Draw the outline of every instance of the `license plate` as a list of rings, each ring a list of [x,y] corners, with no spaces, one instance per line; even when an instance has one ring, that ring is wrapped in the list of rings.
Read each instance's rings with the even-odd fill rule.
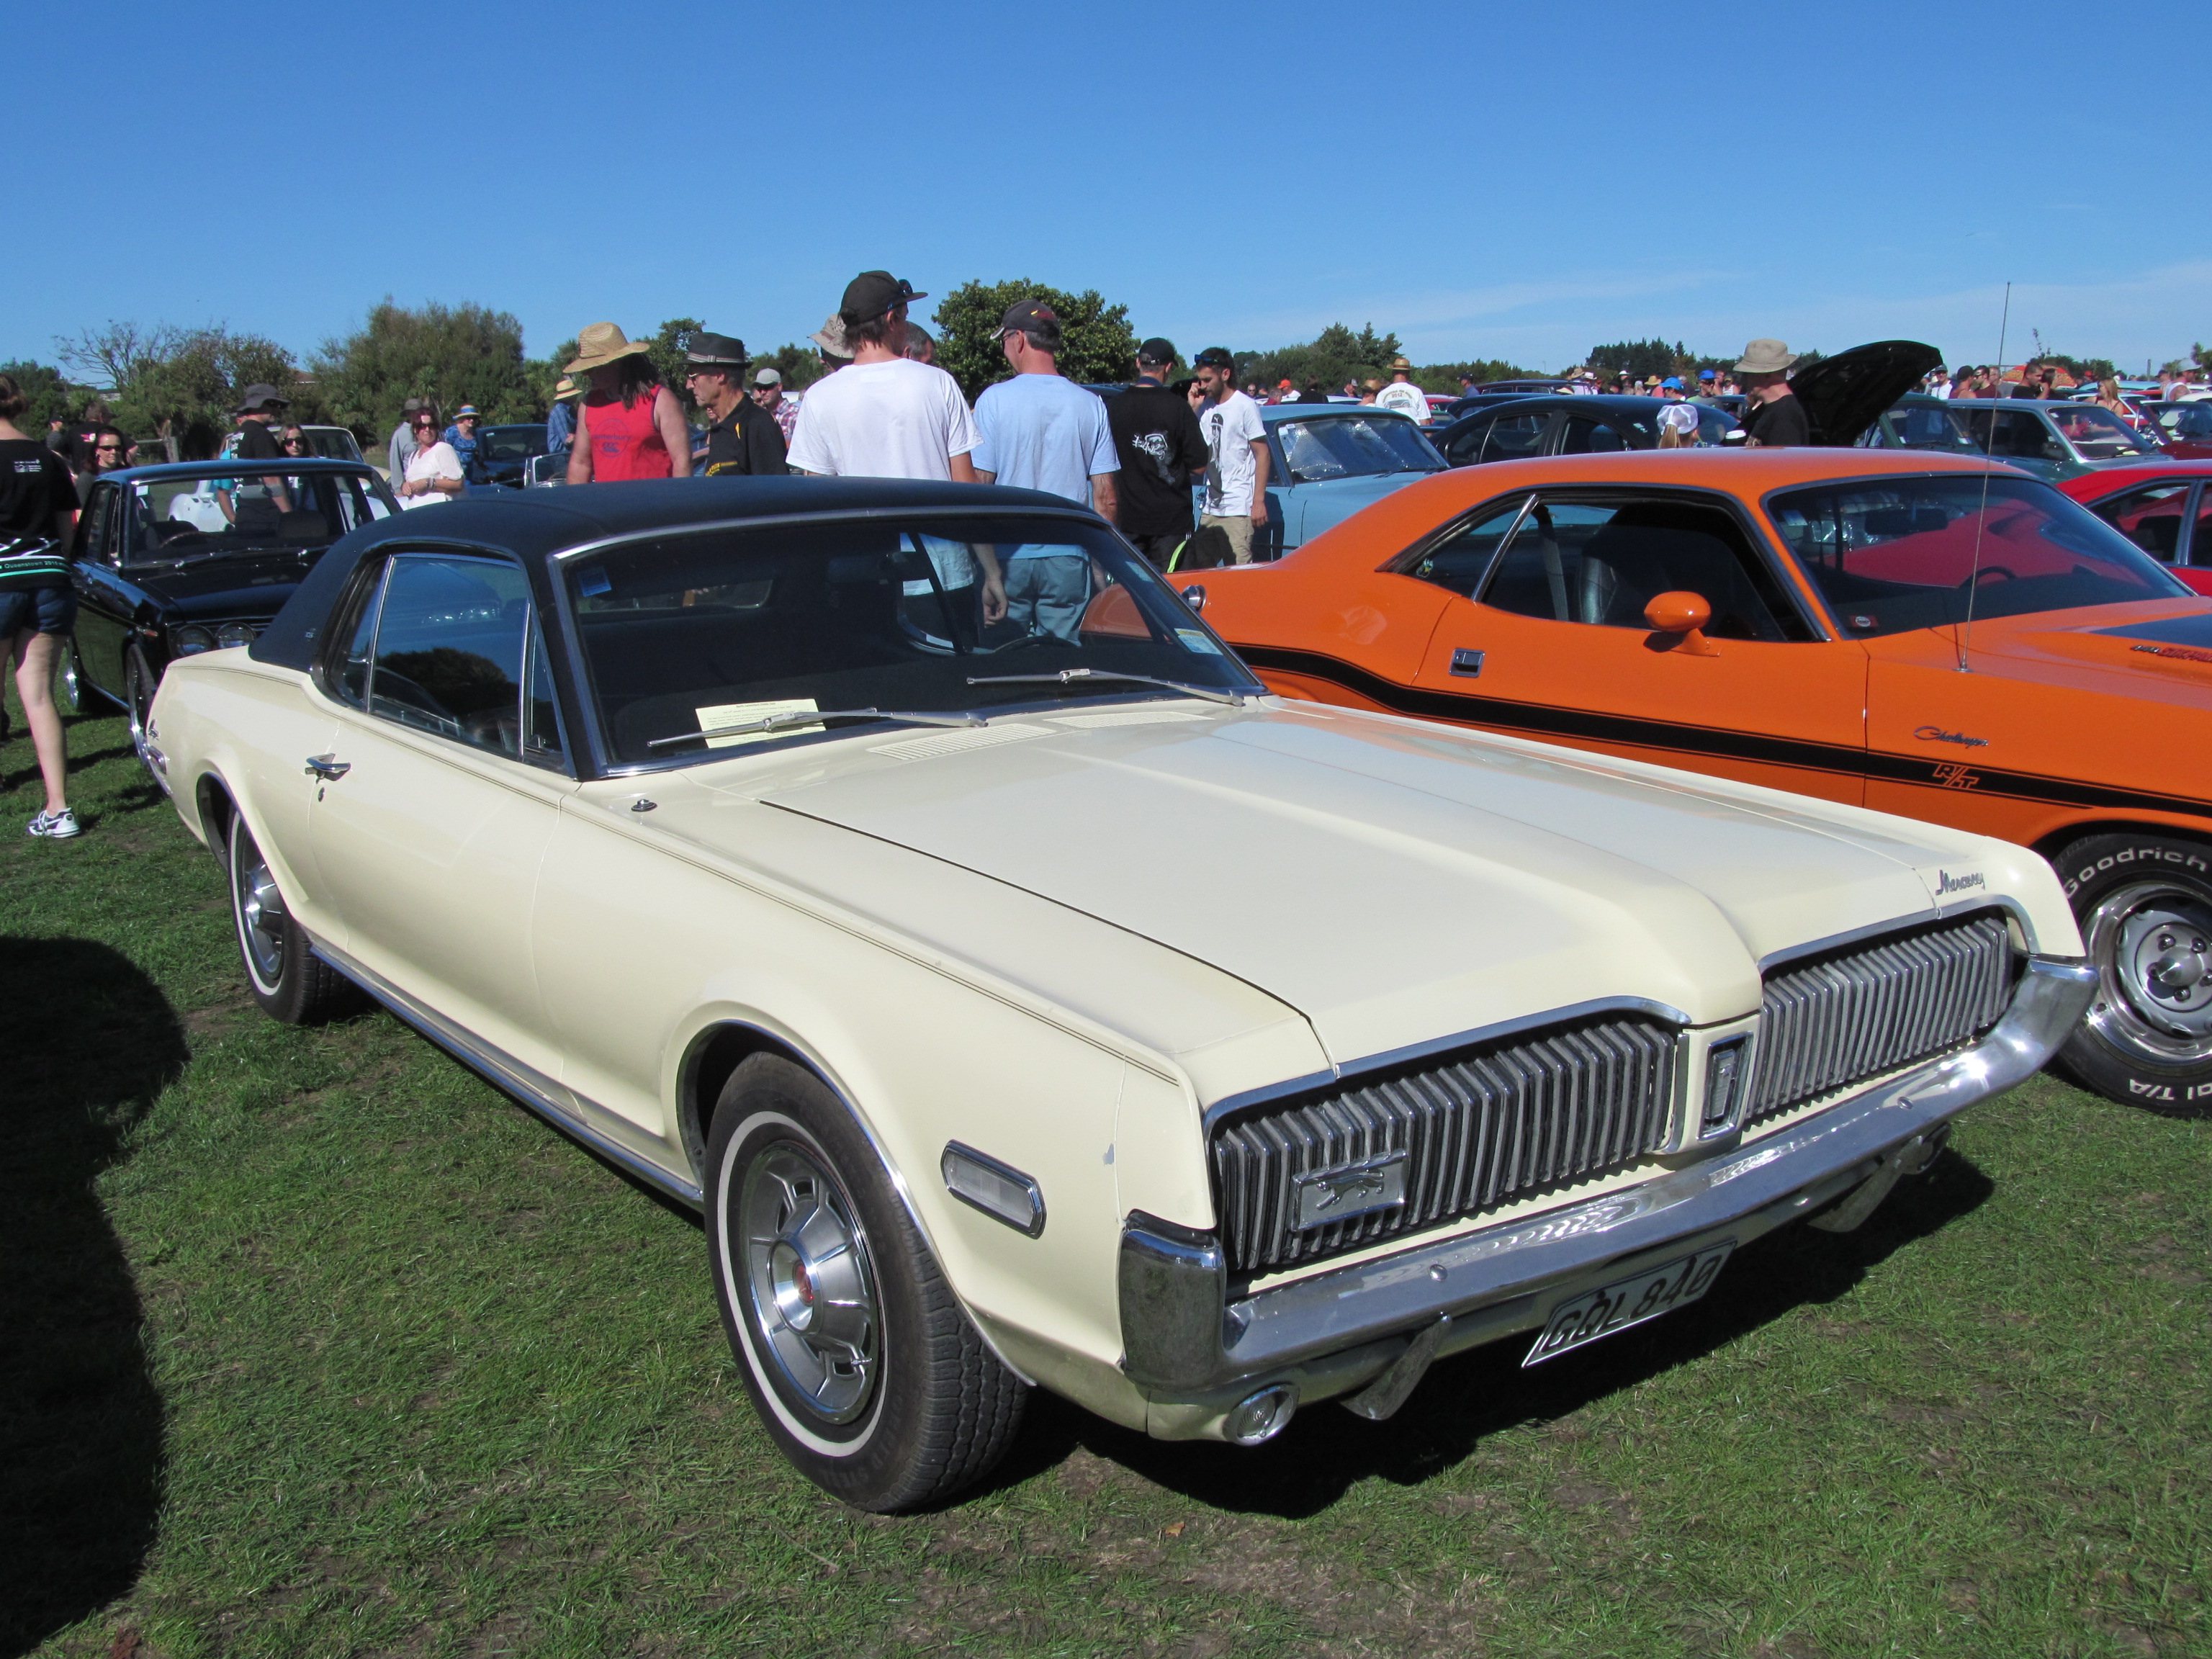
[[[1542,1334],[1522,1363],[1525,1368],[1699,1299],[1708,1290],[1734,1249],[1734,1240],[1728,1240],[1691,1255],[1577,1297],[1555,1308]]]

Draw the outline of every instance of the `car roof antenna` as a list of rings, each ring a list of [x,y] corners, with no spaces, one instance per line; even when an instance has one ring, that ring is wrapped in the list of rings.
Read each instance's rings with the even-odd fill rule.
[[[1979,557],[1986,525],[1990,482],[1995,463],[1994,453],[1985,456],[1981,504],[1978,514],[1963,626],[1958,636],[1958,672],[1971,672],[1969,656],[1974,603],[1978,589]],[[2000,375],[2003,373],[2007,335],[2008,329],[2009,293],[2012,283],[2007,282],[2001,319],[2000,342],[1996,367]],[[1991,410],[1990,441],[1994,451],[1997,410]]]

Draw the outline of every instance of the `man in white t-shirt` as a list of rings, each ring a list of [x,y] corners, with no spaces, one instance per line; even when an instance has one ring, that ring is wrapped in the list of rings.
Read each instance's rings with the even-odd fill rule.
[[[1376,400],[1379,406],[1402,413],[1418,422],[1426,421],[1430,412],[1425,393],[1411,380],[1412,366],[1407,358],[1401,356],[1394,359],[1391,367],[1392,380],[1381,390]]]
[[[998,337],[1015,378],[985,388],[974,411],[980,441],[972,456],[978,481],[1045,491],[1092,507],[1110,523],[1118,513],[1115,478],[1121,465],[1102,399],[1060,375],[1056,359],[1064,338],[1057,314],[1041,301],[1026,301],[1008,308]],[[1010,618],[1032,634],[1050,634],[1074,642],[1092,592],[1089,556],[1064,544],[1019,544],[1006,560],[1005,580]]]
[[[975,483],[971,455],[978,442],[975,424],[957,385],[945,370],[906,358],[908,302],[927,297],[884,270],[864,272],[848,286],[836,319],[842,325],[842,342],[852,353],[850,363],[808,387],[801,404],[787,459],[794,471],[818,476],[871,477]],[[986,622],[997,622],[1006,614],[1005,591],[994,556],[986,546],[973,550],[982,568],[981,600]],[[948,587],[973,586],[974,575],[940,568],[939,575]]]
[[[1252,562],[1255,531],[1265,527],[1267,514],[1266,489],[1270,465],[1263,422],[1255,400],[1235,389],[1233,358],[1225,348],[1212,347],[1199,354],[1193,366],[1205,401],[1198,417],[1212,457],[1206,476],[1200,528],[1217,525],[1227,534],[1237,565]]]

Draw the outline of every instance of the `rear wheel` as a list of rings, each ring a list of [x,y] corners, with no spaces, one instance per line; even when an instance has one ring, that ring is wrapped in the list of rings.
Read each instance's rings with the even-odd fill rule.
[[[134,752],[151,778],[167,792],[167,784],[149,755],[151,706],[159,679],[146,664],[143,653],[134,646],[128,653],[125,668],[125,699],[130,735]]]
[[[2143,834],[2090,836],[2066,848],[2053,860],[2073,903],[2099,984],[2091,1009],[2058,1056],[2063,1068],[2084,1085],[2116,1101],[2173,1115],[2212,1115],[2212,846],[2178,836]]]
[[[819,1079],[784,1058],[761,1054],[742,1063],[722,1091],[709,1135],[705,1198],[710,1263],[724,1324],[760,1419],[788,1460],[830,1493],[860,1509],[890,1513],[925,1505],[978,1480],[1005,1453],[1018,1425],[1027,1389],[999,1362],[961,1308],[853,1118]]]
[[[56,710],[65,718],[76,716],[86,712],[86,706],[93,695],[88,683],[84,680],[74,635],[63,638],[58,643],[52,674],[52,696]]]
[[[234,812],[228,830],[227,851],[235,929],[252,994],[263,1011],[281,1022],[294,1024],[316,1024],[353,1012],[361,1006],[360,994],[350,983],[312,953],[305,932],[294,921],[270,868],[241,815]]]

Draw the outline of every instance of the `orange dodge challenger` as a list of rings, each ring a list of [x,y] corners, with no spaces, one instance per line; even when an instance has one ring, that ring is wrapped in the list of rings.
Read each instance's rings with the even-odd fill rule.
[[[2103,986],[2061,1060],[2081,1081],[2112,1098],[2179,1114],[2212,1111],[2212,605],[2108,526],[2047,484],[1980,459],[1838,448],[1644,451],[1498,463],[1438,474],[1379,501],[1274,564],[1206,570],[1175,579],[1213,626],[1280,695],[1459,723],[1719,775],[2008,837],[2050,857],[2070,893]]]

